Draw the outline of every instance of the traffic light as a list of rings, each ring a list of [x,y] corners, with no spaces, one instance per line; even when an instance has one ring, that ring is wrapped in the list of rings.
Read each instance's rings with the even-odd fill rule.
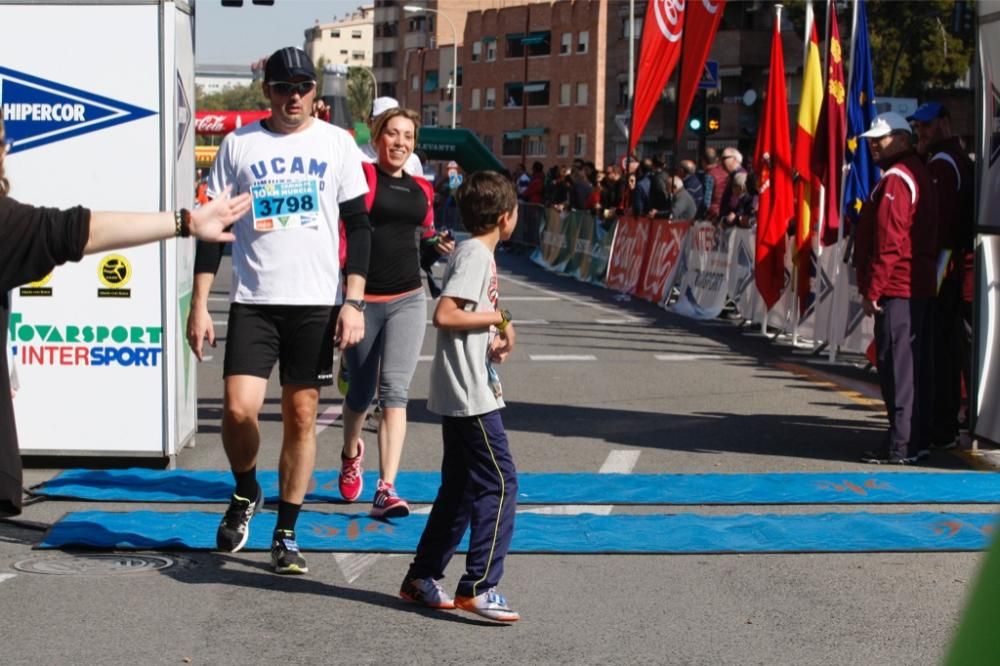
[[[699,93],[695,97],[692,103],[687,123],[688,130],[696,134],[701,134],[705,132],[705,100],[703,94]]]
[[[717,106],[708,107],[706,114],[706,133],[713,134],[719,132],[721,128],[721,108]]]

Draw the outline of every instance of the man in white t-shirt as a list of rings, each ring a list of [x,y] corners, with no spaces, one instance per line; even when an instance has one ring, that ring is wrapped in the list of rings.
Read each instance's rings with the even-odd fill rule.
[[[344,130],[310,117],[316,92],[316,71],[305,52],[291,47],[276,51],[266,62],[263,90],[271,105],[271,118],[239,128],[223,140],[209,176],[208,195],[213,198],[231,185],[234,193],[250,192],[254,206],[233,228],[232,281],[224,367],[225,389],[222,440],[237,486],[216,534],[219,551],[237,552],[248,542],[249,521],[265,501],[255,474],[260,441],[258,420],[272,368],[279,363],[282,391],[283,440],[279,466],[280,502],[271,548],[272,563],[277,573],[300,574],[308,571],[295,539],[294,527],[313,473],[316,446],[315,427],[320,388],[333,382],[333,347],[336,342],[342,350],[359,342],[364,336],[364,291],[372,231],[364,202],[367,187],[361,165],[362,157],[352,137]],[[189,344],[201,361],[204,339],[214,345],[215,333],[207,302],[222,247],[200,244],[196,258],[194,291],[187,329]],[[340,220],[345,224],[348,244],[345,299],[339,260]]]
[[[372,111],[367,125],[371,129],[374,125],[376,119],[388,110],[400,107],[399,103],[395,98],[389,97],[379,97],[373,100]],[[424,173],[423,166],[419,157],[413,151],[404,164],[403,169],[408,175],[415,176],[424,177]],[[371,163],[377,162],[377,153],[374,146],[370,142],[360,148],[366,160]]]

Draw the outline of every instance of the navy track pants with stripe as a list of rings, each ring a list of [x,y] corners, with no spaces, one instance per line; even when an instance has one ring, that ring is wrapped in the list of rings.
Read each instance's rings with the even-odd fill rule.
[[[499,410],[484,415],[471,417],[442,417],[444,451],[441,472],[441,484],[408,574],[412,578],[442,578],[446,567],[457,548],[467,528],[471,528],[469,549],[466,560],[466,569],[457,586],[456,595],[476,596],[497,585],[502,577],[505,559],[513,536],[518,487],[516,470]]]

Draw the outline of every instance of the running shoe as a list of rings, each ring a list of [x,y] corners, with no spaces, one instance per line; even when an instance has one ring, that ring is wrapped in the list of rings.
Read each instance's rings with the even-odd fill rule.
[[[217,530],[217,547],[219,551],[234,553],[240,551],[245,545],[249,537],[249,521],[263,505],[264,501],[262,490],[258,483],[256,498],[252,500],[233,494],[228,507]]]
[[[888,457],[880,456],[872,452],[867,452],[861,457],[861,462],[868,464],[881,465],[912,465],[918,462],[918,456],[897,457],[891,456]]]
[[[342,465],[339,477],[339,488],[341,495],[346,502],[355,502],[361,494],[363,487],[362,466],[364,451],[364,440],[358,439],[358,455],[352,458],[347,458],[342,454]]]
[[[370,514],[371,518],[402,518],[408,516],[410,512],[408,503],[398,496],[393,484],[387,483],[379,479]]]
[[[403,581],[399,594],[402,599],[422,605],[429,608],[440,609],[455,609],[455,601],[444,589],[436,579],[429,578],[408,578]]]
[[[299,575],[308,573],[308,568],[305,560],[302,556],[295,537],[295,532],[291,530],[274,530],[271,548],[271,560],[275,573],[289,575]]]
[[[507,622],[513,622],[520,619],[520,614],[510,608],[504,596],[497,592],[495,588],[491,588],[487,591],[474,597],[468,597],[457,595],[454,600],[455,607],[496,621]]]

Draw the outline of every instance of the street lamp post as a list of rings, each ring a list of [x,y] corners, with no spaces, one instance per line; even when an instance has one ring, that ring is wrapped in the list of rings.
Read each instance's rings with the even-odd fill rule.
[[[457,112],[458,64],[457,50],[458,44],[457,30],[454,24],[446,14],[437,10],[413,5],[406,5],[402,7],[404,11],[414,13],[427,12],[436,14],[444,18],[449,25],[453,33],[453,66],[452,75],[453,79],[452,96],[452,119],[451,126],[454,130],[457,125]]]

